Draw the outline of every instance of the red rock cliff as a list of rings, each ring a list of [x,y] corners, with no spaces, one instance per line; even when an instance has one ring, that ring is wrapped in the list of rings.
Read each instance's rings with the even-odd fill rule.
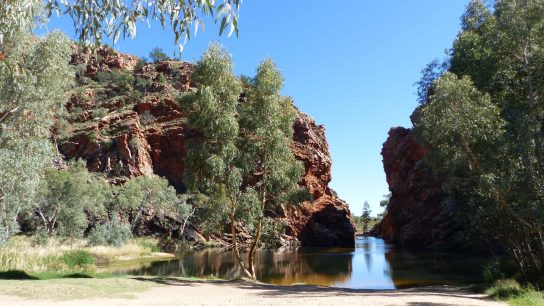
[[[414,131],[400,127],[389,130],[389,136],[382,149],[383,163],[388,185],[392,195],[384,219],[373,230],[373,234],[382,237],[389,242],[401,245],[417,246],[433,249],[449,248],[455,245],[454,235],[460,229],[454,221],[456,210],[455,204],[442,192],[442,182],[432,173],[432,169],[423,158],[429,153],[429,148],[418,141]]]
[[[74,51],[73,64],[81,68],[83,78],[95,78],[98,72],[125,69],[140,80],[148,80],[150,84],[147,94],[133,98],[111,96],[116,89],[96,87],[96,83],[87,86],[83,85],[67,105],[71,120],[60,133],[59,149],[68,159],[81,158],[86,159],[89,170],[107,173],[114,183],[121,183],[133,177],[154,173],[166,177],[179,192],[184,190],[182,179],[185,168],[186,139],[191,136],[191,129],[185,124],[184,112],[174,100],[173,95],[192,90],[194,86],[190,80],[193,65],[174,61],[134,68],[137,58],[101,48],[99,61],[85,53]],[[303,245],[322,246],[345,246],[350,247],[354,245],[354,230],[349,209],[346,203],[340,200],[328,186],[331,179],[331,160],[323,126],[317,125],[313,119],[299,111],[294,127],[294,154],[305,164],[305,173],[300,183],[308,188],[314,199],[314,203],[303,203],[298,209],[288,208],[286,213],[290,226],[287,233],[297,238]],[[105,90],[106,96],[96,97]],[[166,81],[155,82],[163,77]]]

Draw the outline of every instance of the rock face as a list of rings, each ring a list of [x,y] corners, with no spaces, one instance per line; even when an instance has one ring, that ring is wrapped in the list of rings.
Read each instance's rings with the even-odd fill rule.
[[[64,137],[59,137],[59,151],[69,159],[82,158],[86,160],[89,170],[105,172],[113,183],[122,183],[131,178],[152,173],[165,177],[180,193],[185,190],[182,179],[185,168],[186,140],[195,135],[186,124],[184,111],[174,100],[174,95],[195,89],[190,80],[192,65],[188,63],[166,62],[134,68],[138,58],[123,55],[111,50],[106,51],[100,50],[101,62],[84,53],[74,51],[73,64],[84,68],[84,77],[94,79],[99,71],[120,71],[124,69],[138,80],[150,81],[148,92],[142,96],[128,100],[126,95],[120,98],[113,96],[116,88],[102,88],[94,82],[87,86],[82,85],[78,95],[73,95],[67,106],[71,118],[64,130],[59,132]],[[307,187],[314,199],[314,204],[304,202],[300,208],[286,208],[286,216],[289,222],[288,234],[298,239],[303,245],[320,246],[341,246],[352,247],[354,243],[354,230],[349,209],[346,203],[340,200],[328,186],[331,179],[331,160],[323,126],[316,125],[315,121],[299,111],[295,124],[293,149],[295,156],[305,164],[305,173],[299,184]],[[97,99],[97,93],[106,90],[107,98]],[[162,78],[166,81],[154,82]],[[102,108],[102,114],[96,110]]]
[[[386,214],[381,222],[373,230],[373,234],[382,237],[389,242],[401,245],[422,247],[432,249],[443,249],[453,247],[456,243],[454,237],[460,227],[455,223],[456,205],[441,191],[442,183],[439,178],[434,175],[430,166],[423,159],[430,149],[420,143],[412,130],[400,127],[389,130],[389,136],[382,149],[383,163],[389,188],[391,192],[391,197]]]

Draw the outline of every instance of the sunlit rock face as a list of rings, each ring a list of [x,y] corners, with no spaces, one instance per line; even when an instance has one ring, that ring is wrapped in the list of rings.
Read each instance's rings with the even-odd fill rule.
[[[99,71],[128,71],[132,76],[151,82],[147,92],[136,99],[129,98],[130,94],[116,95],[115,88],[106,88],[109,94],[99,97],[100,90],[81,84],[80,93],[72,96],[66,106],[71,118],[61,132],[58,142],[59,151],[69,159],[84,158],[90,170],[106,173],[113,183],[120,184],[131,178],[152,173],[165,177],[180,192],[184,192],[183,175],[185,170],[186,140],[198,136],[186,123],[184,110],[175,102],[175,95],[194,90],[196,85],[189,79],[194,67],[190,63],[171,61],[135,68],[138,58],[102,48],[97,51],[99,60],[89,55],[87,50],[78,51],[75,47],[71,63],[79,68],[83,77],[96,81]],[[301,185],[307,187],[314,199],[313,203],[303,203],[300,208],[286,208],[283,212],[289,223],[288,239],[297,239],[304,245],[327,246],[354,246],[354,231],[348,206],[328,186],[331,179],[331,160],[323,126],[315,124],[315,120],[299,111],[294,126],[293,153],[305,165],[305,171],[300,181]],[[103,114],[96,116],[97,109],[102,109]],[[160,83],[160,78],[166,79]]]
[[[431,167],[425,162],[424,158],[430,150],[418,140],[413,130],[399,127],[389,130],[389,136],[382,149],[383,163],[388,185],[392,194],[385,218],[373,229],[373,234],[382,237],[387,241],[397,244],[437,249],[456,247],[455,235],[460,229],[455,221],[456,209],[456,204],[443,193],[441,180],[433,173]]]

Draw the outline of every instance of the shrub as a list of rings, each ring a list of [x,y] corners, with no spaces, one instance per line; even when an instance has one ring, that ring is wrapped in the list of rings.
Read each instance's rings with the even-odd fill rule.
[[[144,58],[141,59],[135,64],[134,69],[135,71],[139,71],[140,70],[145,66],[148,64],[146,59]]]
[[[133,90],[129,92],[127,96],[127,101],[130,103],[137,103],[142,99],[143,95],[140,91],[137,90]]]
[[[140,117],[140,122],[143,126],[147,126],[148,125],[155,120],[155,118],[149,111],[145,111]]]
[[[499,280],[495,282],[493,286],[489,288],[486,292],[487,294],[496,298],[500,298],[502,299],[521,294],[523,292],[523,288],[521,286],[516,280],[510,279],[502,279],[504,280]]]
[[[99,120],[106,116],[108,114],[109,110],[105,108],[101,107],[102,108],[98,108],[93,111],[93,117],[95,120]]]
[[[135,78],[134,86],[135,88],[136,89],[143,93],[146,93],[151,86],[152,85],[152,81],[146,78],[138,76],[138,77]]]
[[[86,251],[82,250],[76,250],[72,251],[69,251],[65,253],[60,257],[60,261],[70,269],[81,269],[86,270],[90,268],[94,265],[95,261],[94,257]]]
[[[157,82],[161,84],[163,84],[167,82],[166,78],[164,74],[160,73],[157,78]]]
[[[103,71],[98,71],[97,76],[98,82],[103,83],[108,83],[113,84],[119,89],[120,93],[126,93],[132,89],[132,84],[134,83],[135,79],[133,75],[127,71],[111,71],[107,72]]]
[[[90,233],[88,237],[90,244],[94,246],[99,245],[111,245],[116,247],[120,247],[126,244],[131,237],[132,237],[130,229],[126,224],[123,224],[116,221],[111,221],[104,224],[100,224],[95,227]]]

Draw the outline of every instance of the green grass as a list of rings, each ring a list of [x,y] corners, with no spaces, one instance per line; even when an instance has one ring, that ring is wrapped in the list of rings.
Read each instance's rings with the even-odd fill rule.
[[[512,279],[497,280],[493,285],[486,290],[485,293],[492,297],[505,302],[510,305],[523,306],[544,305],[544,292],[538,291],[531,288],[523,287],[516,281]]]

